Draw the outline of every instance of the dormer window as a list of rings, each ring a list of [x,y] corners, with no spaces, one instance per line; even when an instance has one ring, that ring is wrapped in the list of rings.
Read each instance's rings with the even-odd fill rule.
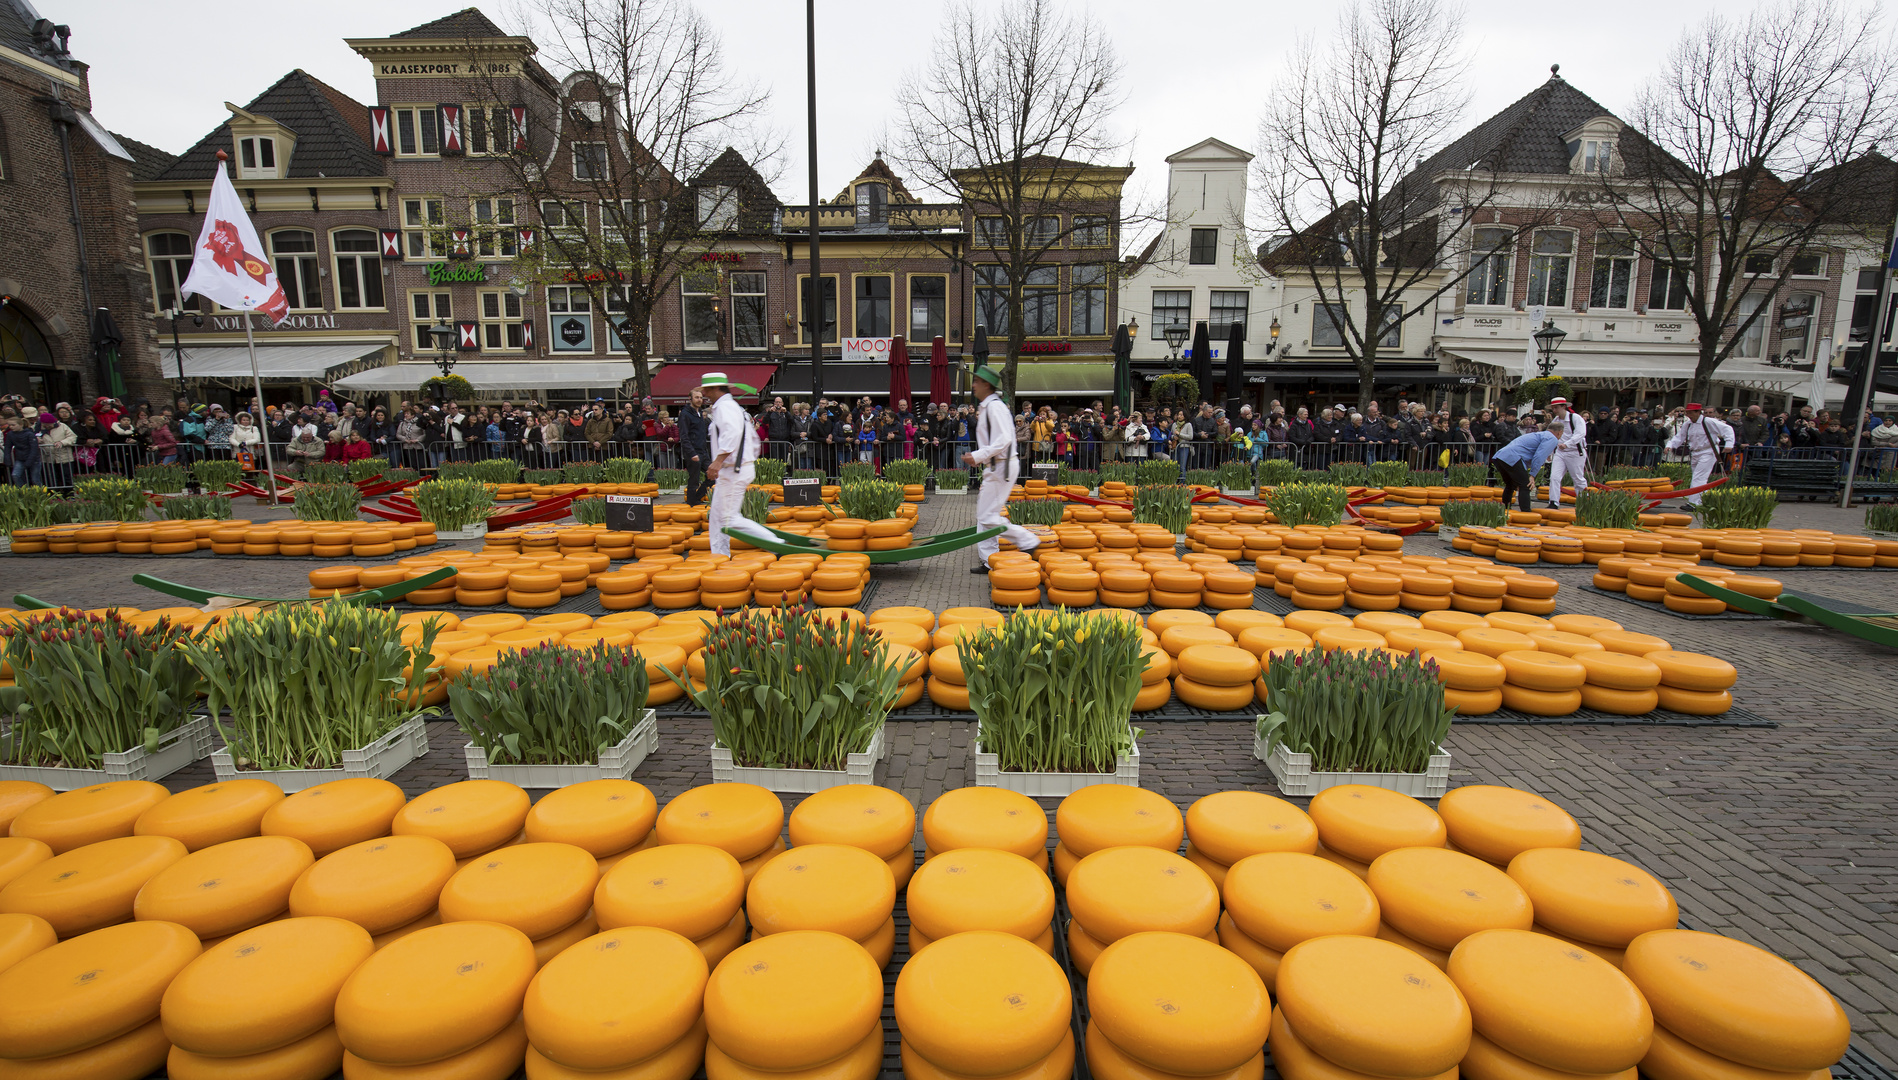
[[[856,185],[855,192],[856,220],[858,224],[870,224],[881,223],[887,220],[889,193],[888,185],[880,182],[866,182]]]
[[[736,227],[739,207],[736,190],[729,186],[707,186],[698,191],[698,211],[700,228],[709,231],[729,230]]]
[[[240,177],[255,178],[275,178],[277,174],[276,141],[270,137],[246,137],[239,140],[239,155]]]
[[[1612,142],[1606,140],[1588,139],[1583,141],[1581,172],[1592,174],[1604,174],[1609,173],[1612,153]]]
[[[1570,172],[1579,175],[1606,176],[1614,174],[1618,167],[1616,159],[1618,142],[1622,129],[1621,123],[1613,117],[1604,115],[1590,120],[1564,137],[1570,156]]]

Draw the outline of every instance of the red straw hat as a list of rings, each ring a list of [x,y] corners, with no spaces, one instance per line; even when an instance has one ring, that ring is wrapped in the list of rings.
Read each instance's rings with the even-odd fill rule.
[[[1684,406],[1685,410],[1690,412],[1701,411],[1704,407],[1699,403],[1689,403]]]

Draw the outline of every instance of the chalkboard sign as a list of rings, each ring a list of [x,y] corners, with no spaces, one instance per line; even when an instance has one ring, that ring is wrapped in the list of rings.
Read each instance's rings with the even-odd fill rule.
[[[820,504],[821,488],[821,480],[817,478],[787,479],[783,481],[783,490],[784,506],[816,506]]]
[[[643,496],[606,495],[605,523],[610,531],[623,532],[651,532],[654,526],[652,498]]]

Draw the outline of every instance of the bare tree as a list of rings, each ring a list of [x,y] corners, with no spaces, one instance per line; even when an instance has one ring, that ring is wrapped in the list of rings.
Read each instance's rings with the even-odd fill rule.
[[[1679,40],[1661,72],[1640,92],[1629,119],[1643,134],[1601,183],[1642,254],[1681,273],[1686,307],[1698,327],[1699,349],[1691,395],[1705,401],[1714,372],[1773,309],[1768,301],[1810,256],[1859,238],[1876,243],[1884,235],[1855,237],[1851,225],[1829,210],[1857,196],[1858,175],[1846,166],[1894,136],[1898,104],[1893,88],[1898,66],[1893,43],[1877,10],[1850,11],[1835,0],[1800,0],[1756,8],[1738,19],[1713,14]],[[1763,294],[1750,312],[1742,311],[1749,292]]]

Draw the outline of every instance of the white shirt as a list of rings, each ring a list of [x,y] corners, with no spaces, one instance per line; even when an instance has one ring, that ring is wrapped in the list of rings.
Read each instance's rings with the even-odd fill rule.
[[[1704,417],[1700,420],[1686,420],[1667,446],[1671,449],[1686,449],[1695,454],[1703,452],[1722,452],[1733,447],[1736,442],[1733,430],[1726,422],[1716,418]]]
[[[1015,429],[1013,419],[998,393],[991,393],[979,406],[975,432],[976,447],[972,455],[978,464],[993,465],[1005,462],[1015,453]]]
[[[709,409],[709,436],[711,456],[716,459],[722,455],[728,455],[726,467],[741,467],[752,464],[758,453],[758,437],[749,417],[730,393],[722,395]]]
[[[1558,447],[1563,450],[1578,449],[1585,445],[1587,425],[1586,418],[1574,409],[1569,409],[1561,419],[1565,426],[1565,433],[1558,442]]]

